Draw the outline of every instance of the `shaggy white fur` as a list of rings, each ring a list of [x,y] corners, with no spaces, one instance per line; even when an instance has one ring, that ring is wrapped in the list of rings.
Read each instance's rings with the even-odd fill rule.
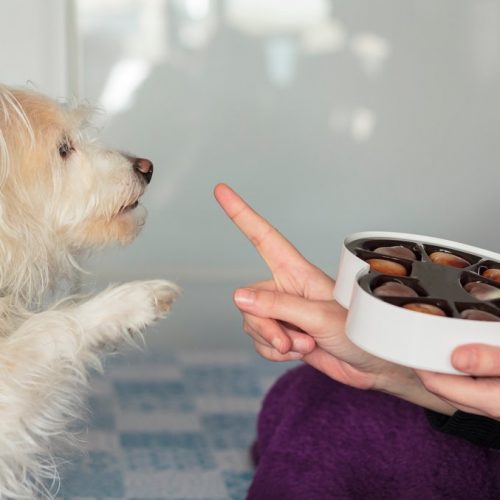
[[[179,291],[175,284],[161,280],[134,282],[112,287],[88,299],[69,298],[47,309],[42,308],[43,299],[60,283],[74,280],[81,271],[76,261],[81,254],[111,243],[126,244],[135,238],[145,220],[145,210],[137,203],[152,175],[152,164],[147,160],[130,157],[101,147],[84,139],[80,131],[87,113],[83,108],[66,108],[33,91],[0,86],[0,498],[31,499],[40,497],[52,498],[58,482],[55,451],[61,443],[74,441],[67,424],[79,416],[89,368],[100,368],[100,353],[115,348],[123,341],[133,342],[144,328],[168,312]]]

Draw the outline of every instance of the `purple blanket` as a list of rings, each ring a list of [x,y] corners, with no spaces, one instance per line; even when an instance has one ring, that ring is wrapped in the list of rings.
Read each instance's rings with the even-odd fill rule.
[[[315,500],[334,499],[393,500],[464,499],[500,499],[500,452],[478,447],[464,440],[435,431],[429,425],[421,408],[388,395],[372,391],[357,390],[337,383],[308,366],[301,366],[285,374],[274,386],[265,399],[258,423],[258,437],[253,452],[257,464],[255,476],[248,495],[249,500]]]

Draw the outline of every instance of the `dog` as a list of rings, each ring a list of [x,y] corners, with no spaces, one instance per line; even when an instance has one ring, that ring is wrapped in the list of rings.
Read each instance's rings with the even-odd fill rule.
[[[85,298],[68,297],[49,307],[43,306],[57,289],[77,280],[82,270],[78,260],[87,253],[114,243],[126,245],[135,238],[144,224],[146,213],[139,200],[152,179],[153,165],[149,160],[106,149],[87,139],[82,131],[87,120],[88,108],[63,105],[31,89],[0,86],[0,498],[53,498],[53,491],[58,478],[55,456],[60,444],[75,441],[69,425],[80,416],[82,396],[88,383],[88,370],[101,367],[101,353],[116,349],[123,341],[134,343],[148,325],[167,314],[180,291],[175,284],[163,280],[137,281],[111,287],[93,296]]]

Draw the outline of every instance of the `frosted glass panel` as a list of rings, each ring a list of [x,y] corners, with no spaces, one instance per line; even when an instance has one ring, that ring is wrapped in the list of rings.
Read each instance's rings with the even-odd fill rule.
[[[42,92],[58,98],[67,98],[69,88],[67,74],[67,51],[72,49],[66,38],[67,28],[67,8],[71,0],[43,0],[1,0],[0,5],[0,83],[19,86],[28,84]]]
[[[131,247],[99,257],[93,265],[104,279],[167,275],[186,285],[184,321],[195,309],[194,294],[217,317],[230,309],[230,294],[221,299],[217,285],[228,287],[263,276],[266,270],[245,240],[226,221],[212,199],[212,187],[223,180],[237,188],[311,259],[334,274],[342,239],[348,233],[364,230],[396,230],[441,236],[500,250],[500,238],[494,217],[500,204],[498,199],[500,144],[500,2],[491,0],[401,1],[395,0],[332,2],[325,0],[163,0],[141,1],[83,0],[79,2],[79,22],[82,40],[84,97],[106,109],[105,139],[115,146],[153,159],[156,173],[144,202],[151,214],[143,234]]]

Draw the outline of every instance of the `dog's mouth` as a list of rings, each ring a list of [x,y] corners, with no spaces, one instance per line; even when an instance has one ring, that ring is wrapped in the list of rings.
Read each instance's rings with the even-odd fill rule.
[[[119,211],[119,214],[123,214],[133,210],[139,205],[139,201],[138,199],[133,202],[133,203],[126,205],[122,206]]]

